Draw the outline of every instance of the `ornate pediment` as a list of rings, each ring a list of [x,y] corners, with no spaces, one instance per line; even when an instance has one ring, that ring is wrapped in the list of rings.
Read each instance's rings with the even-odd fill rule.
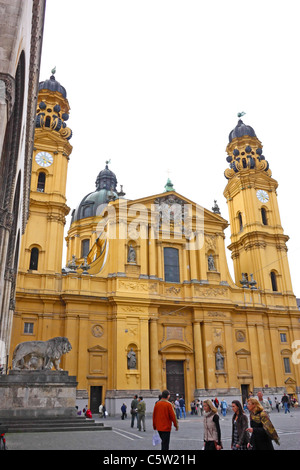
[[[236,352],[235,354],[238,356],[250,356],[251,354],[251,352],[243,348],[237,351]]]
[[[88,352],[93,352],[91,353],[99,352],[106,353],[107,351],[107,349],[102,347],[103,346],[97,345],[93,347],[88,349]]]
[[[293,378],[289,377],[290,378],[286,379],[284,383],[288,385],[295,385],[296,383],[296,382]]]
[[[183,353],[193,354],[194,352],[194,350],[188,346],[184,344],[178,343],[172,343],[172,344],[165,346],[158,351],[162,354],[169,353],[180,353],[185,352]]]

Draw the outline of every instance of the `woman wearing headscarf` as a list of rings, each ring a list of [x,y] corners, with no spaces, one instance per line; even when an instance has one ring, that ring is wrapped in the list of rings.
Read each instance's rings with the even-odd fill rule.
[[[232,420],[232,435],[231,448],[234,450],[247,450],[247,445],[250,441],[250,436],[248,430],[247,432],[248,426],[248,419],[245,413],[241,404],[237,399],[232,402],[232,410],[234,413]]]
[[[280,444],[278,435],[268,415],[258,400],[254,398],[249,398],[247,406],[250,413],[250,428],[246,429],[251,433],[250,444],[248,447],[252,446],[253,450],[275,450],[272,443],[273,439],[279,446]]]
[[[217,409],[214,405],[211,400],[204,400],[203,404],[204,416],[204,450],[221,450],[222,448],[221,437],[221,433],[218,414]]]

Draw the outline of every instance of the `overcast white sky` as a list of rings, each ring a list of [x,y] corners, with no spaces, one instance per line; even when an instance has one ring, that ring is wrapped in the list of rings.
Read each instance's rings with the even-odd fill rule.
[[[223,217],[229,221],[227,206],[223,193],[227,181],[223,171],[228,167],[226,149],[229,132],[238,124],[237,112],[247,112],[242,121],[252,126],[263,145],[263,152],[270,165],[272,175],[279,183],[278,196],[282,225],[286,234],[290,236],[288,255],[295,294],[300,297],[299,250],[300,154],[299,134],[300,84],[299,51],[300,37],[298,1],[256,0],[249,2],[238,0],[85,0],[47,0],[40,81],[49,78],[53,67],[57,67],[56,78],[66,89],[71,109],[68,124],[74,133],[71,142],[73,149],[69,163],[67,190],[68,205],[74,209],[86,194],[95,190],[95,180],[107,160],[111,160],[110,169],[116,173],[118,183],[122,184],[128,200],[162,193],[169,176],[177,192],[210,210],[216,198]],[[226,247],[230,242],[230,229],[226,229]]]

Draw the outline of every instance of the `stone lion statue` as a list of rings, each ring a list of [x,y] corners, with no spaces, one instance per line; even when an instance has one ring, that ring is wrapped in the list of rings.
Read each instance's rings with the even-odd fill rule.
[[[56,370],[62,370],[59,366],[60,360],[62,355],[69,352],[72,348],[69,340],[65,337],[56,337],[45,341],[33,341],[23,342],[17,345],[13,353],[12,368],[16,370],[26,369],[45,370],[51,370],[54,365]]]

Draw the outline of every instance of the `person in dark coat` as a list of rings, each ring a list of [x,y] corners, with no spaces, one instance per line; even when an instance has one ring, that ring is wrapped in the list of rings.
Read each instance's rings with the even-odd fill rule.
[[[232,435],[231,448],[234,450],[247,450],[247,446],[250,441],[250,436],[248,430],[247,432],[248,426],[248,419],[245,413],[241,404],[237,399],[232,402],[232,410],[234,413],[232,420]]]
[[[125,403],[123,403],[123,405],[121,407],[121,411],[122,413],[121,418],[123,421],[125,417],[126,419],[127,415],[127,407]]]
[[[272,442],[273,439],[280,446],[279,438],[275,429],[267,413],[263,408],[259,401],[253,397],[248,400],[247,406],[250,413],[250,427],[246,430],[251,433],[250,444],[247,445],[252,447],[253,450],[274,450]]]

